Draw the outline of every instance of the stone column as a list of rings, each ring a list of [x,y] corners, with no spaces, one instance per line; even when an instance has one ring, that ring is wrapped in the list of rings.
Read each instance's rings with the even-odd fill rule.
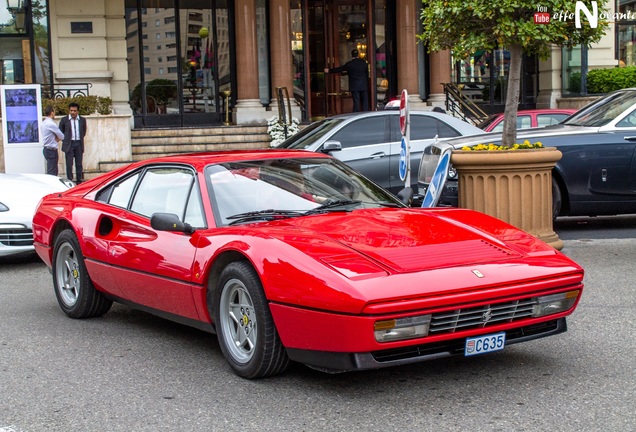
[[[427,101],[430,106],[438,106],[445,109],[445,97],[443,84],[450,82],[451,76],[451,53],[449,49],[436,52],[431,52],[429,56],[430,61],[430,65],[429,69],[430,73],[430,93]]]
[[[397,0],[396,8],[397,36],[398,85],[398,92],[401,93],[403,89],[406,89],[409,95],[409,104],[411,109],[418,109],[426,104],[419,98],[418,75],[418,65],[416,32],[417,28],[418,10],[415,0]]]
[[[270,18],[269,22],[270,28],[270,45],[272,98],[270,106],[272,107],[272,115],[277,115],[277,98],[276,87],[286,87],[290,99],[292,110],[292,116],[300,120],[301,116],[300,109],[294,98],[293,77],[292,78],[293,68],[291,49],[291,38],[290,5],[289,0],[270,0]]]
[[[126,35],[125,8],[123,2],[116,2],[104,0],[105,10],[106,38],[107,50],[108,54],[107,61],[107,67],[113,74],[110,84],[110,96],[113,101],[113,110],[114,114],[133,114],[129,102],[127,51]]]
[[[256,13],[255,0],[236,0],[235,5],[236,23],[237,75],[237,88],[232,90],[236,96],[236,104],[234,108],[234,123],[239,124],[261,123],[265,116],[265,109],[262,105],[259,98],[258,75],[258,61],[256,27]]]
[[[119,19],[123,19],[123,2],[120,8],[114,7],[111,2],[104,0],[77,3],[68,0],[51,2],[49,14],[52,16],[50,32],[51,38],[51,49],[54,74],[54,80],[60,84],[91,83],[90,95],[108,97],[123,97],[118,90],[114,96],[111,92],[111,83],[114,78],[114,72],[109,68],[122,58],[125,65],[126,51],[124,38],[123,53],[118,50],[123,47],[114,42],[118,36],[125,38],[125,29],[123,23],[119,28],[111,26],[111,14],[121,14]],[[91,34],[71,33],[71,23],[75,21],[91,22],[93,30]],[[127,67],[123,78],[119,75],[118,79],[127,80]],[[127,91],[124,100],[128,100]],[[115,57],[110,57],[112,51]],[[118,101],[113,98],[114,103]]]

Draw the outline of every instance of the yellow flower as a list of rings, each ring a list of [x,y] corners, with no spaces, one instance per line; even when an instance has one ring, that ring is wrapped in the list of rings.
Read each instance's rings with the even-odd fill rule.
[[[482,143],[472,146],[465,146],[461,148],[461,150],[468,151],[480,151],[484,150],[491,151],[512,150],[523,149],[530,149],[543,148],[543,144],[539,141],[532,143],[528,140],[526,140],[522,143],[516,143],[509,147],[501,145],[496,145],[493,143],[484,144]]]

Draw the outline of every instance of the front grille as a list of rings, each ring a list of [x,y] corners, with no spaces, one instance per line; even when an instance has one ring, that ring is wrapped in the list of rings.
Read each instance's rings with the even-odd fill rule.
[[[32,230],[25,228],[0,228],[0,244],[8,247],[31,246],[33,245],[33,235]]]
[[[453,333],[457,331],[488,327],[492,325],[507,323],[524,318],[531,317],[533,305],[537,303],[535,298],[527,298],[514,301],[485,305],[477,307],[458,309],[433,314],[431,319],[430,328],[430,334],[436,334]]]
[[[380,363],[397,362],[413,359],[417,359],[422,360],[464,354],[465,344],[465,338],[446,341],[405,347],[373,352],[372,355],[375,361]],[[540,323],[513,329],[506,331],[506,346],[517,343],[565,332],[567,329],[565,318],[561,319]]]

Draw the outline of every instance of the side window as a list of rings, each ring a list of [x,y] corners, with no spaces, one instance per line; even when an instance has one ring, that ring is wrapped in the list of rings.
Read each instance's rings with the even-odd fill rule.
[[[159,212],[173,213],[183,218],[185,214],[187,200],[190,195],[190,190],[194,180],[193,172],[187,169],[171,167],[155,167],[147,170],[141,180],[134,197],[130,210],[136,213],[149,217],[154,213]]]
[[[497,132],[501,133],[503,130],[504,122],[503,117],[491,131],[492,132]]]
[[[421,115],[410,115],[410,139],[414,140],[431,139],[438,135],[437,122],[435,118],[427,116]]]
[[[440,120],[436,120],[438,126],[438,130],[439,138],[447,138],[460,136],[460,134],[454,129],[442,121]]]
[[[189,196],[185,214],[183,221],[190,224],[191,226],[201,228],[206,227],[203,208],[200,193],[198,187],[194,184],[190,192],[190,196]]]
[[[529,116],[523,115],[517,117],[517,129],[524,129],[531,128],[532,126],[531,117]]]
[[[538,114],[537,117],[537,126],[540,127],[557,124],[569,116],[566,114]]]
[[[387,142],[385,135],[385,120],[381,117],[368,117],[350,123],[334,134],[331,139],[340,142],[343,149],[366,145],[377,144]]]
[[[110,197],[107,202],[112,205],[123,208],[127,208],[130,202],[131,197],[136,183],[139,177],[139,173],[134,175],[115,185],[110,188]]]
[[[623,119],[615,125],[618,127],[632,127],[630,128],[636,127],[636,111],[633,111]]]
[[[522,129],[531,128],[532,126],[531,122],[531,118],[532,117],[523,115],[524,116],[518,116],[516,122],[517,120],[517,129]],[[495,128],[493,128],[491,132],[499,132],[499,133],[503,132],[504,124],[504,119],[502,118]]]

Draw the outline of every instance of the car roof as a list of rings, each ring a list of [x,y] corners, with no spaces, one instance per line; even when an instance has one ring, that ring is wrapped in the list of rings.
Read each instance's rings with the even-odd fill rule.
[[[453,127],[461,129],[465,127],[465,131],[469,129],[474,129],[473,132],[478,133],[478,128],[472,124],[458,118],[445,113],[438,112],[430,110],[410,110],[409,115],[421,115],[439,119]],[[328,117],[320,121],[327,121],[337,119],[341,119],[348,122],[361,118],[395,116],[400,116],[400,110],[382,110],[378,111],[361,112],[351,113],[346,113]]]
[[[331,156],[320,153],[308,152],[303,150],[287,149],[268,149],[257,150],[235,150],[182,154],[148,159],[132,164],[131,169],[144,165],[161,164],[185,164],[193,166],[199,170],[208,165],[221,163],[283,158],[331,158]]]

